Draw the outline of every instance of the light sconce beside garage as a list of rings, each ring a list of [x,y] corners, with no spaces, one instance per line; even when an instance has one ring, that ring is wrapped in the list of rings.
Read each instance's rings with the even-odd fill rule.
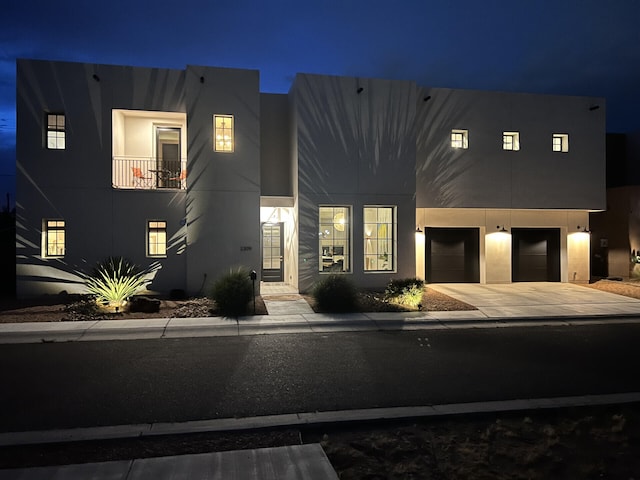
[[[501,226],[499,225],[498,224],[496,228],[498,229],[499,233],[509,233],[509,232],[505,227],[504,225]]]
[[[577,229],[580,233],[584,233],[589,234],[592,232],[589,230],[588,230],[586,226],[581,227],[579,224],[577,227]],[[582,231],[581,229],[582,227]]]
[[[416,228],[416,231],[414,232],[418,233],[422,233],[422,231],[418,225]]]

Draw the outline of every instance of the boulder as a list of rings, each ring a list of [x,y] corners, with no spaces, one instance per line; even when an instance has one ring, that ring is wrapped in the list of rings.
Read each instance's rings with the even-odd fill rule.
[[[159,312],[161,303],[160,300],[143,296],[136,296],[131,299],[129,305],[129,311],[133,312],[152,313]]]

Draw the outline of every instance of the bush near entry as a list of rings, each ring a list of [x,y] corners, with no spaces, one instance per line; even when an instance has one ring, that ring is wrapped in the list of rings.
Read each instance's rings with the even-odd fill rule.
[[[320,310],[328,312],[352,312],[357,310],[358,298],[356,288],[350,279],[342,275],[333,274],[317,282],[312,291],[317,306]]]
[[[402,279],[392,280],[387,286],[385,290],[385,296],[389,302],[412,307],[418,307],[422,302],[424,287],[424,283],[422,280],[415,278]]]
[[[217,309],[219,314],[225,316],[240,316],[245,314],[249,303],[253,297],[253,286],[248,269],[241,267],[234,271],[231,271],[215,281],[211,289],[209,297],[216,303]]]

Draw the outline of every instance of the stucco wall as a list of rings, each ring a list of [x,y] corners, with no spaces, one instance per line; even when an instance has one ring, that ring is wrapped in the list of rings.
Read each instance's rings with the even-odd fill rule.
[[[292,88],[298,168],[299,254],[299,289],[306,292],[321,275],[318,271],[318,205],[346,205],[352,208],[352,262],[350,275],[357,284],[366,287],[384,287],[392,277],[407,277],[415,275],[415,131],[414,127],[415,105],[415,85],[409,82],[299,74]],[[392,205],[397,207],[397,269],[393,272],[364,273],[363,209],[364,205]]]
[[[417,122],[417,206],[433,208],[464,208],[573,209],[596,210],[605,208],[605,103],[603,98],[576,97],[429,88],[421,88],[418,93]],[[520,151],[503,151],[502,135],[506,130],[520,133]],[[468,130],[468,149],[452,149],[451,144],[451,129]],[[569,134],[569,152],[561,153],[552,151],[552,137],[554,133]],[[594,105],[600,106],[595,110],[589,110]]]

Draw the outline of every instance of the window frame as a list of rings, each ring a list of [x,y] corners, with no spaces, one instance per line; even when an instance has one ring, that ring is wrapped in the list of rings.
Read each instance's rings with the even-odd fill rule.
[[[502,147],[504,151],[519,151],[521,147],[520,142],[520,133],[516,131],[504,131],[503,134],[503,142],[502,140],[503,147]],[[508,138],[511,141],[507,141]]]
[[[366,273],[384,273],[395,272],[397,268],[397,206],[393,205],[363,205],[363,271]],[[381,210],[390,210],[391,217],[390,222],[384,221],[380,221],[380,217]],[[376,221],[367,221],[367,209],[376,209]],[[380,253],[379,248],[383,241],[391,243],[387,247],[389,251]],[[385,262],[389,263],[387,268],[369,268],[369,266],[374,267],[378,267]],[[381,234],[383,225],[385,227],[383,237]],[[371,253],[366,253],[371,250],[375,250]],[[382,258],[386,255],[386,259]],[[375,238],[373,235],[375,231]]]
[[[213,148],[216,153],[234,153],[235,149],[235,119],[233,114],[213,114]],[[229,134],[230,147],[226,148],[224,144],[225,140],[225,133]],[[231,127],[225,127],[224,123],[225,119],[231,119]],[[218,127],[218,119],[222,119],[222,126]],[[219,149],[219,139],[222,144]]]
[[[167,258],[167,220],[155,219],[152,220],[147,220],[146,225],[146,256],[149,258]],[[152,253],[153,251],[157,252],[158,246],[163,246],[164,253]],[[157,235],[160,233],[164,234],[164,241],[158,241]],[[161,226],[156,224],[164,224]],[[155,239],[155,241],[151,241]]]
[[[460,129],[451,129],[450,141],[451,148],[456,149],[468,149],[468,130]],[[460,135],[460,139],[454,139],[454,135]]]
[[[323,204],[318,206],[318,220],[317,224],[319,232],[318,241],[318,272],[321,274],[348,274],[352,273],[352,259],[353,249],[352,245],[353,227],[353,213],[351,205],[327,205]],[[332,209],[329,215],[330,221],[322,222],[323,214],[322,209]],[[345,214],[342,221],[335,221],[340,214]],[[342,269],[338,270],[336,266],[342,260]],[[342,234],[336,236],[335,232],[345,232],[343,236]],[[341,229],[338,225],[342,225]]]
[[[67,120],[64,112],[45,112],[44,117],[44,123],[45,129],[44,135],[45,137],[44,142],[46,150],[66,150],[66,130]],[[50,117],[55,117],[53,123],[50,122]],[[62,120],[62,125],[59,121],[60,117]],[[49,142],[53,142],[53,147]]]
[[[565,133],[553,133],[552,136],[552,151],[555,153],[569,153],[569,135]],[[556,140],[559,140],[559,144],[556,144]],[[558,148],[555,147],[558,146]]]
[[[64,219],[56,218],[48,218],[43,219],[42,236],[42,245],[41,256],[44,258],[64,258],[66,251],[66,223]],[[60,245],[62,245],[62,253],[50,253],[50,248],[53,247],[57,250]],[[51,238],[54,233],[56,238],[53,241]]]

